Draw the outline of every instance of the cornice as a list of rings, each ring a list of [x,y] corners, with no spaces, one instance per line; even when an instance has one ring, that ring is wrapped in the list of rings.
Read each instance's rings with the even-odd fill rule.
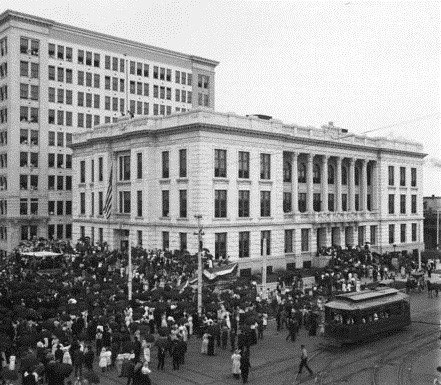
[[[424,158],[427,154],[409,151],[400,150],[389,148],[375,148],[360,144],[336,142],[315,138],[310,138],[298,136],[293,136],[285,133],[264,131],[248,128],[232,127],[202,122],[201,121],[183,125],[139,131],[126,131],[128,126],[136,126],[140,127],[144,125],[142,120],[132,122],[126,120],[108,125],[113,134],[114,131],[119,133],[106,136],[93,137],[83,142],[73,144],[72,148],[77,149],[90,146],[92,144],[107,142],[113,142],[123,140],[130,140],[137,137],[148,137],[156,139],[161,135],[170,135],[184,132],[205,131],[217,133],[221,132],[238,135],[269,140],[275,140],[284,143],[294,143],[306,147],[320,147],[328,149],[355,151],[363,151],[375,154],[379,157],[382,154],[390,154],[420,158]],[[306,148],[304,152],[301,147],[296,151],[308,153]]]
[[[11,10],[7,10],[0,15],[0,25],[10,19],[14,19],[29,23],[35,24],[56,30],[64,31],[69,33],[86,36],[90,38],[133,47],[137,49],[146,50],[155,53],[192,61],[213,67],[216,67],[220,62],[213,60],[197,56],[185,54],[183,53],[167,49],[153,46],[143,43],[106,34],[65,24],[59,23],[53,20],[43,18]]]

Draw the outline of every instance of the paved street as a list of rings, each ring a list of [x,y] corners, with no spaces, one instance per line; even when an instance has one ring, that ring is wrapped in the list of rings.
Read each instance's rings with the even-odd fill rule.
[[[310,366],[318,376],[310,379],[304,372],[300,383],[307,384],[322,384],[391,385],[395,384],[406,385],[420,385],[431,383],[435,374],[435,367],[441,364],[440,344],[438,339],[441,314],[441,297],[431,299],[427,298],[427,292],[411,294],[412,325],[405,330],[372,342],[357,346],[332,347],[321,337],[308,337],[304,329],[300,331],[299,337],[295,343],[285,341],[286,331],[275,332],[275,323],[271,321],[263,341],[251,349],[251,369],[249,383],[262,385],[267,384],[292,384],[299,364],[299,351],[301,342],[306,345],[310,354]],[[156,371],[156,349],[152,351],[152,383],[157,385],[178,384],[208,384],[215,385],[240,383],[231,376],[231,351],[218,350],[216,356],[210,357],[200,354],[200,341],[193,337],[190,341],[185,365],[178,371],[172,371],[171,358],[167,357],[165,372]],[[126,378],[117,378],[114,371],[102,374],[102,384],[126,384]]]

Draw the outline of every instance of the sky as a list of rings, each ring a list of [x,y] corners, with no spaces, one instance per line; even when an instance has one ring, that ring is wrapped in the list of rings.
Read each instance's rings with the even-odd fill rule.
[[[409,139],[422,143],[427,154],[424,169],[424,196],[441,195],[441,120],[440,116],[441,52],[441,3],[437,1],[425,2],[365,2],[353,0],[325,2],[271,1],[202,1],[90,0],[2,0],[0,11],[11,9],[44,17],[63,23],[219,61],[216,71],[215,110],[241,114],[266,114],[287,123],[319,127],[331,121],[337,126],[359,134],[375,130],[367,135]]]

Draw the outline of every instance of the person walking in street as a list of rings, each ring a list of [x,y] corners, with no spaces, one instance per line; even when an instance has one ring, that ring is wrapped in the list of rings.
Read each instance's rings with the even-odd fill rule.
[[[301,347],[301,361],[300,363],[298,372],[295,378],[294,383],[296,382],[298,377],[301,376],[303,368],[305,367],[309,372],[311,377],[313,376],[313,372],[310,368],[308,364],[308,353],[305,347],[306,346],[302,344]]]
[[[248,348],[244,348],[240,360],[240,370],[242,378],[242,381],[244,384],[248,382],[249,372],[249,371],[251,367],[250,362],[250,353]]]
[[[241,370],[240,371],[241,358],[240,351],[237,349],[236,349],[231,357],[232,363],[232,372],[235,379],[239,379],[240,378]]]

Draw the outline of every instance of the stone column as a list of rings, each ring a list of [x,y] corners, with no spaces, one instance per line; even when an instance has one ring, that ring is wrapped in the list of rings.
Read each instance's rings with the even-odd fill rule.
[[[361,210],[366,212],[367,210],[367,160],[363,159],[361,163],[361,168],[360,173],[361,179],[360,188],[361,186],[360,192],[360,196]]]
[[[294,213],[298,213],[298,161],[297,163],[298,158],[298,154],[292,151],[291,156],[291,168],[292,166],[291,174],[292,180],[291,184],[292,198],[292,210],[290,210]]]
[[[350,158],[349,163],[349,173],[348,188],[349,212],[354,212],[355,210],[355,160],[354,158]]]
[[[321,211],[324,212],[328,212],[328,162],[329,156],[325,155],[322,158],[322,173],[321,178],[322,176],[321,183],[321,202],[322,200]]]
[[[335,188],[336,193],[335,202],[336,205],[335,210],[337,212],[341,212],[342,210],[342,180],[341,176],[342,172],[342,158],[340,157],[336,157],[336,161],[335,182]]]
[[[314,154],[308,154],[307,159],[307,204],[306,211],[310,213],[313,212],[313,164]]]

